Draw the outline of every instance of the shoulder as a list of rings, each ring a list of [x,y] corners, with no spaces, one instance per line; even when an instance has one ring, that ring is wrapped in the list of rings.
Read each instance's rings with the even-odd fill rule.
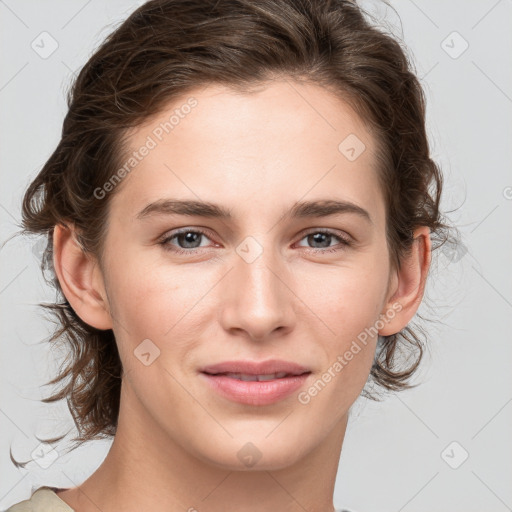
[[[23,501],[13,505],[4,512],[74,512],[74,510],[62,500],[58,496],[55,491],[57,489],[47,486],[42,486],[35,490],[29,499]],[[335,512],[354,512],[356,511],[345,509],[336,509]]]
[[[57,489],[46,486],[42,486],[35,490],[29,499],[25,500],[13,505],[5,511],[7,512],[74,512],[72,508],[59,498],[55,491]]]

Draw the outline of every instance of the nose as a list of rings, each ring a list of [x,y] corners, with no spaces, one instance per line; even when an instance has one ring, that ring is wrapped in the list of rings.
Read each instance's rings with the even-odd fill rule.
[[[285,262],[280,262],[270,250],[264,250],[256,260],[249,262],[240,256],[235,258],[234,265],[222,290],[221,321],[223,328],[232,334],[244,335],[254,341],[262,341],[289,333],[293,328],[296,316],[294,309],[294,303],[297,299],[289,283],[291,273],[287,271]]]

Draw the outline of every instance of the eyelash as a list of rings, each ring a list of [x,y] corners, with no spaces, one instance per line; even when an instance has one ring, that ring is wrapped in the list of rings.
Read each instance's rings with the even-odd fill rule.
[[[323,234],[337,238],[339,240],[341,247],[325,248],[326,249],[316,248],[305,248],[308,252],[312,252],[316,254],[321,253],[329,253],[338,252],[347,247],[351,247],[352,243],[347,236],[345,237],[330,230],[318,229],[306,232],[299,241],[303,240],[306,237],[313,234]],[[193,254],[205,248],[200,248],[182,249],[168,243],[181,234],[190,233],[194,233],[203,235],[209,239],[208,233],[206,231],[199,229],[184,229],[174,233],[162,239],[159,244],[163,246],[164,250],[172,252],[176,254]]]

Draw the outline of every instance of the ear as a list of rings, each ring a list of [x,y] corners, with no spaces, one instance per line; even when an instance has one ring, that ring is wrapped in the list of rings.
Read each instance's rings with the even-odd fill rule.
[[[112,328],[112,321],[102,273],[96,258],[82,249],[76,239],[76,234],[73,226],[69,227],[58,223],[54,228],[53,237],[53,262],[56,274],[63,292],[66,298],[77,315],[85,322],[95,328],[104,330]]]
[[[392,285],[389,290],[389,297],[382,313],[385,323],[384,327],[378,331],[380,336],[388,336],[396,333],[405,328],[416,312],[422,300],[431,259],[431,247],[430,230],[426,225],[416,229],[413,234],[414,238],[410,252],[401,262],[401,267],[392,277]],[[389,314],[392,309],[394,313],[394,317]]]

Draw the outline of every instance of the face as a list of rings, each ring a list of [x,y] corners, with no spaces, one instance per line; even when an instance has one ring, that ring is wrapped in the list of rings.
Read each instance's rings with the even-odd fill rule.
[[[103,277],[124,372],[125,396],[149,432],[157,430],[198,458],[229,469],[244,467],[239,451],[253,445],[263,455],[257,468],[276,468],[288,465],[304,456],[345,423],[349,409],[365,385],[373,360],[377,338],[374,325],[388,313],[391,276],[385,233],[385,204],[377,173],[374,140],[348,105],[318,86],[276,81],[252,94],[241,94],[221,86],[212,86],[190,93],[129,134],[129,146],[141,157],[111,198],[103,264]],[[243,382],[236,376],[206,376],[204,368],[228,361],[262,362],[273,359],[298,364],[307,372],[301,377],[272,378],[270,382]],[[180,201],[210,203],[231,216],[217,216],[218,210],[177,206]],[[171,130],[166,124],[178,108]]]

